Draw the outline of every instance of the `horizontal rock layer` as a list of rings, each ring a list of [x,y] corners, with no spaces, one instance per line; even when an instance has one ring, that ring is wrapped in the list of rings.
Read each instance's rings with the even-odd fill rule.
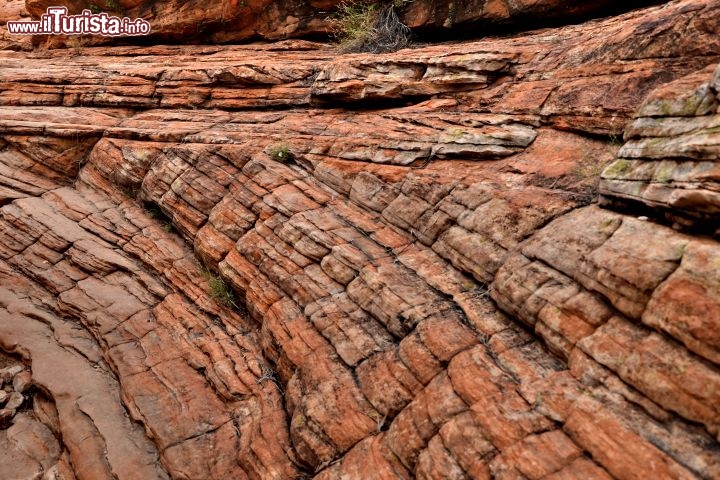
[[[640,108],[635,119],[624,132],[627,141],[619,153],[619,157],[603,172],[600,187],[604,203],[627,202],[646,206],[663,216],[676,221],[683,226],[719,232],[718,221],[720,217],[720,112],[720,69],[709,67],[670,83],[653,93]]]
[[[0,127],[0,347],[30,366],[29,390],[0,439],[24,447],[21,465],[0,454],[0,471],[52,473],[58,478],[321,478],[717,478],[720,474],[720,375],[718,241],[594,204],[601,169],[617,159],[614,138],[631,122],[666,114],[651,99],[664,98],[672,107],[695,95],[695,70],[707,77],[720,59],[720,45],[714,35],[720,3],[681,0],[612,19],[514,37],[373,56],[343,55],[313,43],[289,42],[259,47],[90,47],[82,54],[0,52]]]
[[[83,10],[102,11],[115,16],[146,19],[152,27],[149,41],[181,43],[199,39],[209,43],[226,43],[258,39],[277,40],[325,35],[336,31],[336,24],[343,2],[339,0],[315,0],[307,2],[256,0],[231,1],[141,0],[98,0],[94,3],[83,0],[12,0],[7,7],[0,9],[0,20],[17,20],[20,14],[38,18],[51,6],[66,6],[70,14],[77,14]],[[657,0],[635,0],[631,2],[619,2],[611,0],[597,0],[590,2],[575,0],[508,1],[496,0],[489,2],[472,1],[458,2],[442,0],[384,1],[366,3],[392,6],[402,22],[415,30],[440,34],[457,35],[471,28],[496,29],[509,26],[520,29],[529,22],[531,26],[560,22],[568,23],[584,16],[601,16],[610,12],[617,13],[641,6],[661,2]],[[32,41],[53,46],[65,44],[71,46],[86,43],[109,43],[114,39],[88,36],[80,42],[76,39],[36,36]],[[11,46],[18,38],[7,38]]]

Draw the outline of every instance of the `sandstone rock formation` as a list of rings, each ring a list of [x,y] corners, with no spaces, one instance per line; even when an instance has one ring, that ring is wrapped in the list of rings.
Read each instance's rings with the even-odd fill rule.
[[[151,38],[175,43],[198,39],[211,43],[224,43],[259,39],[276,40],[324,35],[333,31],[333,15],[344,0],[312,0],[308,2],[256,0],[11,0],[11,4],[25,3],[28,12],[36,19],[50,6],[66,6],[70,13],[79,13],[84,9],[107,12],[111,14],[146,19],[151,23],[152,33]],[[434,35],[458,33],[467,28],[496,29],[500,26],[519,26],[529,21],[536,26],[552,21],[571,22],[581,16],[591,14],[599,15],[608,11],[622,11],[653,3],[661,3],[657,0],[636,0],[621,2],[613,0],[597,0],[589,2],[580,0],[487,1],[423,0],[378,0],[378,4],[392,4],[403,22],[419,32],[430,32]],[[57,43],[59,38],[38,37],[35,41]],[[114,40],[88,37],[87,41],[103,43]],[[0,18],[5,14],[0,6]]]
[[[30,20],[29,14],[25,8],[25,0],[8,0],[0,4],[0,49],[27,50],[32,50],[31,37],[20,37],[9,34],[5,27],[7,21],[12,20]]]
[[[712,66],[665,85],[646,100],[625,133],[627,141],[618,157],[603,173],[600,188],[608,204],[619,199],[652,207],[657,213],[686,227],[720,233],[720,225],[716,222],[720,216],[720,167],[717,146],[720,141],[720,113],[717,95],[720,90],[720,69]]]
[[[0,368],[25,365],[3,381],[3,391],[24,396],[13,412],[0,414],[0,469],[8,478],[107,479],[471,478],[708,479],[720,477],[720,242],[686,222],[671,228],[661,216],[639,216],[628,200],[717,223],[714,125],[719,97],[713,74],[720,59],[720,1],[677,0],[616,17],[516,36],[425,47],[384,55],[339,55],[330,47],[301,40],[246,46],[89,47],[80,56],[68,51],[0,52],[0,350]],[[690,196],[693,202],[673,203],[673,195],[649,196],[655,177],[645,165],[677,159],[677,151],[685,155],[665,184]],[[596,204],[599,181],[605,208]]]

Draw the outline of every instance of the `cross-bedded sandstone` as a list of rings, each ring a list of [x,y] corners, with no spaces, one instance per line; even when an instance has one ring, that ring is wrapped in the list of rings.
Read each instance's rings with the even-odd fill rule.
[[[301,41],[260,47],[89,47],[85,55],[0,53],[0,218],[0,348],[16,353],[33,371],[9,430],[0,430],[0,442],[27,445],[24,462],[14,465],[0,457],[0,469],[53,473],[56,478],[580,478],[714,478],[720,475],[718,448],[720,373],[717,338],[720,243],[708,235],[672,229],[658,218],[640,219],[623,205],[607,210],[593,204],[601,169],[604,196],[622,198],[622,190],[608,187],[619,147],[605,135],[627,132],[622,158],[637,150],[645,163],[673,155],[677,130],[713,119],[716,90],[696,83],[710,81],[720,50],[711,27],[718,23],[717,2],[678,1],[611,19],[490,41],[418,48],[381,56],[337,56],[329,48]],[[224,304],[207,279],[217,276],[236,294]],[[709,140],[702,156],[685,159],[696,168],[718,152]],[[671,186],[712,192],[712,183],[682,185],[679,172]],[[665,116],[674,128],[666,131],[652,123]],[[643,144],[648,135],[664,140],[663,147]],[[695,105],[690,114],[677,113],[687,103]],[[49,450],[38,454],[37,437]]]

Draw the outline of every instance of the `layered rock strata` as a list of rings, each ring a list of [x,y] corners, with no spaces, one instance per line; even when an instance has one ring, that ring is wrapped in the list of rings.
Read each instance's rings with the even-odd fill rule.
[[[603,172],[600,187],[604,203],[622,202],[650,207],[655,214],[677,223],[681,227],[698,229],[720,234],[720,159],[718,152],[720,117],[718,100],[720,88],[720,70],[712,66],[670,83],[657,90],[644,103],[638,111],[635,119],[625,132],[626,143],[619,153],[619,157]]]
[[[8,49],[21,50],[32,50],[32,38],[27,36],[21,37],[9,34],[6,28],[7,21],[22,20],[30,20],[29,14],[25,8],[25,0],[7,0],[0,5],[0,50]]]
[[[23,5],[33,18],[39,18],[51,6],[66,6],[70,14],[76,14],[86,9],[96,12],[103,11],[115,16],[146,19],[151,25],[151,40],[176,43],[200,40],[209,43],[224,43],[262,39],[271,40],[325,36],[337,30],[338,7],[346,3],[341,0],[314,0],[307,2],[256,0],[203,1],[189,0],[12,0],[7,12],[0,8],[0,18],[6,13],[12,21],[17,7]],[[570,23],[583,16],[598,15],[608,12],[619,12],[662,1],[656,0],[635,0],[628,2],[597,0],[590,2],[575,0],[494,1],[400,0],[381,0],[374,2],[356,2],[361,10],[363,5],[373,5],[377,8],[392,6],[402,22],[416,30],[436,34],[456,35],[468,28],[496,29],[509,26],[519,29],[528,21],[537,26],[554,22]],[[51,46],[66,43],[72,45],[77,43],[71,38],[43,37],[37,35],[33,41]],[[117,43],[117,39],[87,36],[82,41],[90,43]],[[357,6],[352,11],[360,11]]]
[[[20,446],[30,460],[21,467],[0,455],[0,472],[51,478],[310,478],[717,478],[720,474],[720,361],[717,323],[720,318],[720,243],[709,236],[677,230],[623,208],[603,209],[594,204],[600,172],[617,158],[616,136],[657,97],[682,104],[720,60],[718,3],[681,0],[610,19],[522,36],[404,51],[382,56],[337,56],[331,49],[304,41],[260,47],[92,47],[74,57],[66,52],[0,53],[0,347],[31,367],[32,395],[0,437]],[[632,150],[637,120],[627,128],[624,153]],[[39,437],[49,451],[35,454]]]

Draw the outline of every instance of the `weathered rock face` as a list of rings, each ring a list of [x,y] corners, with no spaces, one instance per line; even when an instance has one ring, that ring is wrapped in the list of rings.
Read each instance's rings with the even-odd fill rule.
[[[323,45],[296,41],[249,47],[176,46],[89,48],[76,57],[63,52],[0,53],[0,347],[26,364],[1,389],[24,396],[13,414],[0,412],[0,439],[28,458],[15,466],[10,450],[0,450],[0,472],[60,478],[288,479],[489,478],[720,478],[720,263],[718,240],[638,218],[620,204],[594,205],[601,170],[618,159],[614,137],[626,130],[625,156],[646,136],[642,119],[678,116],[672,108],[696,97],[720,60],[720,1],[680,0],[602,21],[483,42],[426,47],[382,56],[340,55]],[[673,155],[677,130],[653,130],[666,148],[647,160]],[[702,95],[686,125],[713,116]],[[620,198],[608,185],[610,165],[602,176],[604,196]],[[718,146],[706,140],[702,159],[714,158]]]
[[[603,173],[600,187],[606,203],[621,201],[645,205],[654,209],[657,213],[684,226],[720,232],[720,157],[718,153],[720,118],[720,69],[710,67],[670,83],[654,92],[640,108],[634,121],[625,131],[627,142],[620,151],[619,156]]]
[[[84,9],[96,9],[133,18],[143,18],[151,22],[152,34],[151,39],[158,41],[186,42],[192,38],[214,43],[234,42],[260,38],[271,40],[326,35],[333,30],[332,15],[342,0],[315,0],[307,2],[258,0],[98,0],[94,2],[86,0],[25,0],[27,11],[37,19],[50,6],[66,6],[70,13],[79,13]],[[402,21],[412,28],[438,33],[456,31],[460,28],[471,27],[491,28],[500,25],[512,25],[531,20],[537,25],[545,21],[571,21],[581,15],[600,14],[610,8],[617,12],[660,1],[639,0],[620,2],[615,0],[573,1],[546,0],[522,1],[495,0],[491,1],[453,1],[441,0],[381,1],[376,3],[392,3]],[[94,38],[95,42],[109,39]],[[58,39],[51,39],[50,44],[56,43]],[[6,13],[0,10],[0,18]],[[38,37],[38,42],[47,40]]]
[[[601,14],[609,9],[616,12],[662,2],[643,1],[619,2],[611,0],[600,0],[591,2],[575,0],[566,1],[550,0],[533,1],[523,0],[519,1],[497,0],[486,1],[480,0],[446,1],[426,0],[404,1],[402,12],[402,19],[410,27],[423,30],[441,31],[462,31],[469,28],[496,28],[500,26],[511,26],[527,22],[536,26],[544,22],[561,20],[566,22],[589,14]]]
[[[24,0],[8,0],[0,4],[0,50],[10,49],[17,50],[32,50],[32,43],[30,37],[21,37],[10,35],[5,27],[7,21],[12,20],[30,20],[29,15],[26,9]]]

